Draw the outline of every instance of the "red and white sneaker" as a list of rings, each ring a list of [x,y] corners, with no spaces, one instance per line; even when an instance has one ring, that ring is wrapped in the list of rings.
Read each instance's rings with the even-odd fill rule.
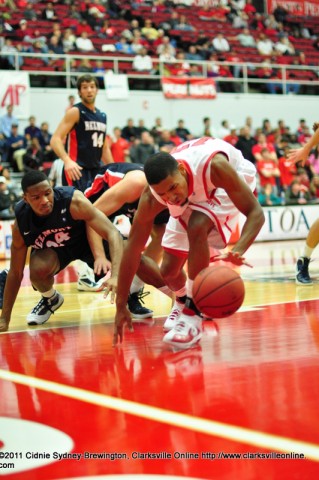
[[[179,302],[175,300],[172,309],[170,313],[166,319],[163,325],[163,330],[166,332],[170,331],[176,324],[182,312],[182,310],[184,306],[184,304]]]
[[[176,347],[183,348],[188,348],[192,346],[198,342],[201,338],[202,334],[202,320],[200,316],[196,315],[186,315],[185,313],[181,313],[177,321],[174,326],[163,338],[164,342]]]

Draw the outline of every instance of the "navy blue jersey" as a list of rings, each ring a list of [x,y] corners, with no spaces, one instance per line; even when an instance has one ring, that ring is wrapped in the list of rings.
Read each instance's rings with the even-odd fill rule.
[[[123,179],[128,172],[138,170],[143,172],[143,165],[128,163],[112,163],[102,167],[101,172],[95,178],[92,184],[84,193],[87,198],[93,203],[106,191]],[[132,219],[138,206],[139,198],[137,200],[131,203],[125,203],[120,209],[108,217],[112,222],[116,217],[122,214]]]
[[[93,111],[80,102],[74,105],[74,107],[78,108],[80,117],[78,122],[68,134],[66,144],[66,149],[71,159],[77,162],[82,168],[89,170],[99,168],[101,164],[101,157],[106,134],[107,119],[106,114],[97,109]]]
[[[97,174],[91,186],[84,191],[85,196],[93,203],[106,191],[123,179],[128,172],[133,171],[144,171],[144,167],[142,164],[130,163],[112,163],[102,167],[101,173]],[[126,203],[118,210],[109,216],[109,219],[113,222],[115,218],[120,215],[125,215],[132,221],[138,206],[139,198],[131,203]],[[154,223],[157,224],[167,223],[169,216],[168,210],[164,210],[155,218]]]
[[[15,213],[18,226],[25,243],[29,247],[36,249],[67,247],[74,247],[80,244],[86,243],[86,231],[85,222],[80,220],[74,220],[70,213],[70,206],[75,189],[74,187],[54,187],[54,201],[53,210],[48,216],[40,217],[35,214],[27,202],[22,200],[16,204]]]

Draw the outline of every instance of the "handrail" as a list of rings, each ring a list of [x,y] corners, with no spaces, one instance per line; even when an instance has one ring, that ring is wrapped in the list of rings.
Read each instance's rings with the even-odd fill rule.
[[[10,53],[0,52],[0,57],[10,57],[14,58],[15,69],[20,71],[25,59],[29,58],[42,60],[46,63],[50,63],[54,69],[54,61],[59,60],[65,61],[63,67],[59,66],[56,71],[41,69],[40,64],[35,72],[31,67],[29,71],[26,64],[22,69],[28,72],[32,75],[55,76],[62,76],[66,78],[66,88],[72,88],[71,78],[75,75],[81,74],[81,70],[76,70],[72,69],[72,64],[74,60],[78,61],[84,59],[88,59],[92,61],[100,60],[104,62],[112,62],[112,72],[116,74],[122,73],[126,73],[129,78],[158,79],[165,76],[176,77],[167,73],[167,68],[171,65],[176,65],[186,63],[191,66],[196,65],[201,68],[198,76],[206,78],[209,77],[209,68],[211,64],[219,67],[236,68],[240,73],[240,77],[230,76],[214,76],[214,79],[221,84],[233,83],[242,85],[243,93],[249,93],[249,84],[267,84],[271,83],[281,86],[284,94],[288,94],[287,84],[309,85],[319,87],[319,66],[306,66],[283,64],[270,63],[265,59],[264,63],[246,62],[216,61],[212,62],[208,61],[181,61],[177,60],[172,64],[164,62],[157,58],[152,58],[153,66],[152,72],[148,73],[132,72],[133,68],[127,69],[123,69],[121,64],[133,63],[134,56],[97,55],[72,53],[61,55],[46,53],[22,53],[18,52]],[[280,74],[281,79],[277,76],[273,78],[260,78],[250,75],[255,71],[264,68],[268,68]],[[303,71],[312,72],[314,79],[297,79],[289,78],[289,71]],[[94,76],[101,77],[101,73],[95,73]]]

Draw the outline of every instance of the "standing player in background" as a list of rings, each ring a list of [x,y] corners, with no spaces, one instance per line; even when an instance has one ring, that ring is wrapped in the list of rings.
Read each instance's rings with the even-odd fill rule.
[[[78,94],[81,100],[66,111],[65,115],[52,136],[50,144],[57,156],[64,162],[63,185],[72,185],[82,191],[89,187],[102,166],[102,162],[105,164],[113,162],[113,158],[106,138],[107,122],[107,118],[105,113],[100,111],[95,105],[98,89],[98,80],[93,76],[88,73],[79,77],[77,81]],[[93,280],[92,273],[83,262],[77,264],[79,274],[78,289],[88,291],[97,291],[103,287]]]
[[[313,283],[309,273],[309,265],[313,251],[319,242],[319,218],[312,225],[308,233],[304,247],[304,251],[302,256],[298,258],[296,268],[296,283],[300,285],[312,285]],[[312,149],[319,144],[319,122],[313,125],[314,134],[312,136],[304,146],[298,149],[292,149],[288,155],[289,159],[295,162],[302,160],[304,164],[308,158]]]
[[[113,222],[117,216],[123,215],[127,217],[132,221],[135,213],[138,207],[139,200],[147,183],[143,169],[143,165],[128,163],[113,163],[104,167],[104,173],[98,174],[95,179],[92,185],[84,192],[86,197]],[[167,208],[155,218],[151,233],[151,241],[144,252],[144,256],[152,258],[156,263],[160,263],[162,256],[162,251],[161,242],[169,216]],[[129,310],[133,317],[142,319],[143,318],[152,317],[153,311],[142,305],[144,296],[148,294],[143,292],[144,283],[136,274],[130,287],[127,303]],[[98,236],[92,229],[88,229],[88,235],[95,244],[100,240]],[[168,287],[159,288],[163,293],[167,293]],[[101,259],[103,256],[103,251],[101,247]],[[101,238],[100,243],[102,248]]]
[[[126,305],[129,288],[140,261],[140,256],[151,230],[154,219],[163,209],[168,208],[171,215],[162,242],[164,253],[161,272],[165,282],[176,295],[175,307],[178,313],[172,322],[170,317],[164,322],[164,330],[168,331],[163,338],[164,342],[182,348],[188,348],[200,340],[202,332],[202,319],[192,299],[192,288],[194,279],[200,271],[208,266],[212,256],[239,265],[245,264],[244,254],[256,237],[264,222],[264,213],[253,192],[256,186],[256,170],[253,164],[244,158],[239,150],[222,140],[204,137],[199,139],[188,141],[177,147],[170,154],[163,152],[154,155],[147,160],[144,170],[149,187],[142,194],[129,237],[121,263],[116,304],[117,308],[115,320],[114,345],[122,335],[125,322],[132,329],[131,319]],[[215,251],[225,248],[238,221],[239,212],[247,216],[240,237],[231,250],[221,255]],[[188,281],[182,268],[188,259]]]
[[[107,257],[112,263],[112,275],[105,283],[107,295],[110,291],[113,302],[116,292],[119,266],[123,250],[123,241],[119,232],[109,220],[85,198],[84,194],[73,187],[60,187],[52,188],[48,178],[43,172],[33,170],[25,174],[21,182],[23,193],[23,198],[15,207],[15,221],[12,232],[11,261],[6,283],[4,281],[6,273],[1,272],[1,283],[5,285],[2,312],[0,318],[0,331],[7,330],[10,320],[12,311],[22,280],[27,256],[28,248],[31,247],[30,263],[30,280],[33,288],[41,293],[41,299],[28,315],[27,320],[28,325],[39,325],[45,323],[50,317],[63,303],[63,296],[54,289],[54,278],[57,273],[67,267],[68,264],[77,259],[81,259],[93,266],[97,274],[107,273],[108,263],[102,261]],[[100,250],[87,239],[87,227],[93,228],[103,239],[103,260],[99,259]]]
[[[90,186],[101,167],[101,161],[105,164],[114,162],[106,139],[107,119],[106,114],[98,109],[95,105],[96,98],[98,91],[98,82],[94,76],[87,74],[78,78],[77,82],[78,94],[82,101],[69,108],[51,138],[51,145],[56,154],[64,163],[65,184],[74,186],[83,192],[89,186]]]

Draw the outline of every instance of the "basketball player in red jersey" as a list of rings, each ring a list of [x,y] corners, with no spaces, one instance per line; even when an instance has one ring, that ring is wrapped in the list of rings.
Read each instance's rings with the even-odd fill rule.
[[[131,281],[138,267],[141,253],[152,227],[154,217],[165,208],[169,209],[171,215],[163,239],[164,254],[161,271],[166,283],[176,294],[176,317],[173,322],[170,314],[170,324],[164,323],[164,328],[167,332],[163,339],[166,343],[182,348],[189,348],[200,340],[202,332],[202,319],[192,300],[192,288],[195,277],[203,269],[208,266],[211,258],[220,259],[239,265],[246,263],[243,255],[255,239],[264,222],[264,213],[253,192],[256,187],[256,169],[252,163],[244,159],[240,151],[222,140],[204,137],[186,142],[174,149],[170,154],[161,152],[149,158],[144,167],[148,187],[142,194],[121,264],[120,269],[116,304],[117,308],[115,320],[114,345],[123,335],[123,326],[126,322],[132,331],[131,319],[126,306],[127,296]],[[245,215],[246,219],[239,239],[230,251],[221,255],[219,250],[226,247],[233,230],[237,225],[240,212]],[[188,259],[188,280],[182,268]]]
[[[79,77],[77,81],[78,94],[81,100],[66,111],[65,115],[52,136],[50,144],[56,154],[64,163],[64,169],[62,177],[63,185],[72,185],[84,192],[92,183],[95,177],[99,172],[102,164],[112,163],[113,159],[106,136],[107,124],[107,117],[105,113],[100,111],[95,105],[96,99],[98,92],[98,79],[90,74],[86,74]],[[88,291],[98,291],[102,289],[102,284],[94,282],[93,273],[81,262],[77,264],[79,273],[78,289]]]

